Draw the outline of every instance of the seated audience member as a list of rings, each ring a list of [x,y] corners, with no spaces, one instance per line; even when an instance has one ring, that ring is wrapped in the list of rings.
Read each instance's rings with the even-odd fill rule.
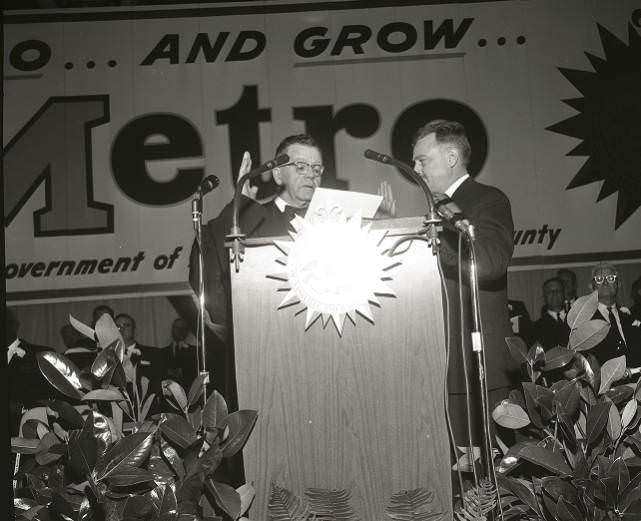
[[[641,320],[641,276],[633,282],[631,289],[631,295],[633,303],[630,309],[632,317],[637,320]]]
[[[65,349],[63,354],[73,362],[81,371],[90,369],[97,355],[97,350],[94,342],[83,335],[70,324],[66,324],[61,328],[60,333]]]
[[[9,429],[12,436],[17,436],[23,411],[38,406],[41,400],[59,398],[58,394],[41,373],[36,358],[36,353],[44,351],[54,351],[50,347],[35,345],[28,342],[18,336],[19,323],[12,311],[6,307],[5,312],[5,343],[7,354],[7,371],[9,378],[9,406],[10,420]]]
[[[196,348],[193,341],[195,340],[186,322],[183,318],[176,318],[172,324],[171,331],[172,341],[163,351],[166,357],[167,376],[181,384],[187,391],[197,374],[197,369]]]
[[[561,280],[564,288],[563,307],[565,312],[567,313],[577,298],[577,283],[576,274],[572,271],[565,268],[557,270],[557,278]]]
[[[590,288],[597,291],[599,300],[598,309],[593,318],[605,320],[611,324],[608,334],[604,340],[589,352],[594,354],[601,366],[608,360],[626,354],[627,367],[636,367],[641,365],[641,323],[633,318],[630,311],[626,308],[618,306],[616,299],[621,282],[616,269],[611,263],[600,263],[593,267]]]
[[[543,295],[545,303],[541,311],[541,317],[534,323],[534,336],[542,345],[545,350],[558,346],[567,346],[569,338],[570,330],[566,322],[566,313],[563,308],[564,292],[563,282],[557,278],[550,278],[543,283]]]
[[[149,379],[149,392],[157,393],[155,402],[158,404],[162,396],[162,390],[161,385],[163,376],[166,372],[165,363],[161,349],[143,345],[138,343],[135,338],[136,330],[136,323],[132,316],[125,313],[120,313],[115,318],[115,323],[121,333],[125,346],[125,361],[129,360],[136,369],[137,382],[143,375]],[[152,412],[157,409],[152,406]]]
[[[522,301],[514,300],[508,300],[508,312],[514,335],[518,336],[523,339],[525,343],[529,346],[534,343],[534,335],[532,322],[524,303]]]

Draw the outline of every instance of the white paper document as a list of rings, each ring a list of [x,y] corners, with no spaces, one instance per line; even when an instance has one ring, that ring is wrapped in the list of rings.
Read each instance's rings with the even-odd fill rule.
[[[310,203],[304,218],[313,222],[319,219],[324,220],[328,218],[350,217],[360,210],[362,218],[373,218],[382,200],[383,196],[344,190],[339,190],[323,188],[317,188]]]

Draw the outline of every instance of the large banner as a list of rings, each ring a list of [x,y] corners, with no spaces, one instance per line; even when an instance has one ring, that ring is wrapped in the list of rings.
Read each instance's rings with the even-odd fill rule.
[[[456,119],[466,124],[473,147],[472,173],[482,182],[500,187],[511,199],[515,224],[515,268],[609,259],[628,262],[641,256],[641,11],[637,0],[541,0],[462,3],[388,0],[369,8],[366,1],[285,2],[279,1],[194,6],[10,12],[4,16],[4,202],[7,299],[15,301],[84,298],[91,295],[185,292],[188,258],[192,240],[191,197],[205,175],[217,174],[222,184],[205,198],[205,220],[216,215],[230,198],[243,150],[251,152],[255,166],[272,157],[277,143],[286,135],[308,131],[321,141],[326,167],[323,186],[375,193],[383,179],[392,183],[400,217],[426,213],[421,191],[397,170],[364,159],[363,151],[369,147],[411,163],[411,137],[420,125],[434,118]],[[271,195],[275,187],[268,177],[259,181],[261,196]]]

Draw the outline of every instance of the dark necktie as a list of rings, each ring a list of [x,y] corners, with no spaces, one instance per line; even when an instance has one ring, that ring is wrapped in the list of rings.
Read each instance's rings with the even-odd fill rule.
[[[611,329],[615,344],[615,348],[617,352],[624,350],[626,346],[625,342],[620,333],[617,321],[614,313],[613,312],[612,307],[608,308],[609,320]]]
[[[284,209],[284,213],[288,221],[290,221],[297,215],[304,216],[305,213],[307,209],[306,207],[299,207],[301,208],[290,206],[291,205],[286,205]]]
[[[556,313],[556,319],[559,324],[561,324],[563,322],[561,318],[560,313],[558,310]]]

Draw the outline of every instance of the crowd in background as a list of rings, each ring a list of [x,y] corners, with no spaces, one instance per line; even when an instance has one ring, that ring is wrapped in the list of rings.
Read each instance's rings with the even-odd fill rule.
[[[593,267],[589,287],[579,288],[573,270],[561,269],[543,283],[541,289],[542,306],[537,316],[531,316],[523,302],[518,300],[509,300],[508,309],[514,334],[520,336],[529,346],[538,341],[546,349],[559,345],[567,345],[570,331],[567,321],[568,311],[577,298],[594,290],[598,292],[600,303],[599,318],[618,325],[612,328],[602,347],[593,351],[600,363],[625,351],[629,367],[641,365],[641,276],[631,284],[630,302],[622,302],[622,282],[615,267],[609,264],[601,263]],[[150,381],[150,389],[160,397],[162,379],[177,380],[187,391],[197,375],[196,339],[186,320],[177,316],[167,325],[166,340],[161,346],[151,346],[140,343],[137,337],[139,330],[135,317],[130,313],[119,312],[106,305],[96,305],[91,314],[91,327],[105,313],[110,315],[121,332],[125,345],[125,357],[137,367],[138,378],[145,375]],[[40,373],[35,356],[38,351],[55,349],[53,347],[34,344],[29,341],[29,332],[24,332],[24,337],[19,334],[19,323],[11,309],[7,309],[5,329],[10,385],[10,404],[12,415],[18,423],[21,411],[36,406],[43,399],[56,397],[56,393]],[[89,370],[97,354],[96,343],[67,323],[60,326],[60,339],[63,345],[56,350],[69,358],[81,370]],[[208,354],[208,364],[213,372],[217,364],[216,355]],[[159,403],[154,410],[159,412],[163,406]]]

